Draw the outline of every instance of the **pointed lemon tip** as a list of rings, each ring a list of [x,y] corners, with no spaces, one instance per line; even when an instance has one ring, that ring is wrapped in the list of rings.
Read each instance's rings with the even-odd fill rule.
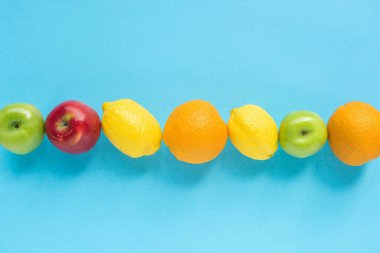
[[[111,102],[104,102],[102,106],[102,108],[103,112],[107,110],[110,106],[111,104]]]

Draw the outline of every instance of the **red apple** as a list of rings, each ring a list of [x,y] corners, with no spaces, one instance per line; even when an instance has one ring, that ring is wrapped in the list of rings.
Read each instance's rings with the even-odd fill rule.
[[[46,118],[45,129],[47,136],[54,146],[63,151],[68,153],[77,154],[87,152],[95,145],[99,138],[101,130],[101,122],[96,111],[90,107],[78,101],[67,101],[60,104],[53,109]]]

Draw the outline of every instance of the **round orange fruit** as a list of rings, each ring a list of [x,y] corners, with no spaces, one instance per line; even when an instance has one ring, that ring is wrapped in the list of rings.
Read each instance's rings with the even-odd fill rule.
[[[228,136],[227,127],[225,123],[214,106],[208,102],[200,100],[192,100],[181,105],[174,110],[169,117],[164,128],[163,139],[165,143],[176,158],[181,161],[192,164],[201,164],[212,160],[218,156],[225,146]]]
[[[338,108],[330,118],[328,124],[328,138],[331,148],[336,156],[344,163],[353,166],[359,166],[373,159],[377,158],[380,154],[380,112],[372,106],[363,102],[350,102]]]

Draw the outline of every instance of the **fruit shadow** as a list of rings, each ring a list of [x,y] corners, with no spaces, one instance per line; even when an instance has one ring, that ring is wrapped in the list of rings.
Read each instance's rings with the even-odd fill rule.
[[[101,169],[113,173],[118,176],[129,178],[141,177],[147,174],[152,175],[157,178],[164,181],[169,184],[175,185],[190,186],[195,184],[201,181],[205,174],[207,174],[212,163],[208,163],[200,165],[192,165],[176,160],[167,147],[163,143],[159,151],[155,155],[141,157],[137,159],[131,158],[118,151],[103,134],[98,142],[97,155],[95,158],[97,164],[102,164],[102,166],[97,166]]]
[[[356,185],[359,181],[365,171],[366,164],[358,167],[356,167],[347,165],[338,160],[332,151],[329,145],[327,143],[324,148],[314,155],[314,159],[313,173],[318,181],[325,185],[334,190],[343,190]]]
[[[203,164],[197,164],[197,165],[185,163],[186,162],[179,161],[173,156],[167,146],[163,145],[160,150],[156,155],[160,161],[158,166],[155,169],[153,173],[154,176],[162,180],[166,183],[170,185],[177,186],[182,186],[189,187],[194,186],[202,182],[211,171],[216,164],[214,160]]]
[[[127,156],[118,150],[102,133],[98,142],[95,148],[97,154],[94,158],[94,164],[97,164],[96,168],[112,173],[118,176],[127,177],[137,177],[142,176],[148,171],[150,167],[154,165],[157,161],[156,157],[152,156],[141,157],[137,159],[131,158]]]
[[[94,152],[90,152],[79,155],[73,155],[62,152],[56,148],[45,138],[42,144],[34,151],[26,155],[16,155],[6,151],[5,158],[7,162],[7,166],[13,175],[18,176],[22,176],[26,174],[43,174],[61,179],[67,179],[78,176],[84,172],[88,165]]]
[[[241,154],[229,141],[220,157],[222,166],[224,170],[242,180],[248,180],[258,176],[267,176],[276,180],[285,181],[293,179],[302,174],[304,170],[310,162],[310,159],[298,159],[288,155],[280,147],[272,158],[264,161],[254,160]]]

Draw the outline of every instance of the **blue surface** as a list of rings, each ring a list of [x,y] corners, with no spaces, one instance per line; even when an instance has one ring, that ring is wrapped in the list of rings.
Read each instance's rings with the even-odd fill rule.
[[[380,109],[380,32],[380,1],[287,1],[192,1],[99,1],[13,1],[1,0],[0,8],[0,106],[19,101],[33,103],[46,115],[58,103],[68,99],[78,99],[101,111],[101,102],[132,97],[151,111],[163,126],[172,109],[187,100],[198,98],[210,101],[217,107],[224,119],[228,119],[230,109],[249,103],[261,105],[280,123],[283,116],[292,110],[307,109],[319,113],[326,121],[338,106],[352,100],[364,100]],[[81,252],[192,252],[335,252],[356,252],[377,253],[380,249],[380,159],[355,170],[338,162],[327,146],[318,154],[303,161],[286,156],[281,149],[271,161],[259,162],[243,157],[228,143],[224,152],[213,162],[199,166],[192,166],[176,161],[165,146],[153,157],[134,160],[122,155],[102,136],[96,147],[88,154],[73,156],[59,152],[47,140],[33,153],[22,157],[0,150],[0,253]]]

